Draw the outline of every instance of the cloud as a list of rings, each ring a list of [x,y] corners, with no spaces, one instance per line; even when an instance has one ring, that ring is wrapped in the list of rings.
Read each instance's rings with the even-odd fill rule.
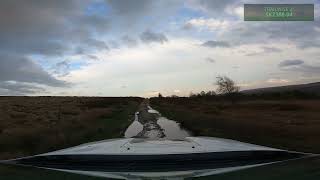
[[[1,51],[14,53],[25,54],[37,53],[40,54],[53,55],[55,54],[60,55],[68,49],[64,44],[59,42],[57,38],[63,36],[65,29],[64,27],[65,23],[65,17],[74,16],[80,5],[74,1],[51,1],[45,0],[40,2],[38,1],[29,1],[5,0],[1,1],[0,12],[0,47]]]
[[[214,73],[224,73],[242,80],[265,82],[268,77],[262,73],[267,72],[280,72],[289,76],[281,79],[293,79],[302,74],[320,75],[317,63],[316,51],[320,44],[320,26],[319,21],[309,22],[291,22],[287,23],[271,22],[245,22],[240,18],[243,13],[242,3],[256,3],[256,0],[235,1],[197,0],[154,1],[144,0],[125,1],[121,0],[98,0],[90,1],[72,0],[66,1],[60,0],[52,1],[48,0],[36,1],[2,0],[0,4],[0,84],[5,84],[7,89],[17,89],[23,94],[41,91],[38,87],[45,88],[55,94],[60,90],[70,95],[78,94],[87,95],[93,95],[99,93],[115,95],[140,95],[144,92],[155,90],[163,92],[171,92],[175,89],[181,89],[181,93],[187,92],[188,88],[211,88],[206,86]],[[308,62],[294,65],[270,66],[279,63],[279,54],[283,59],[289,59],[293,57],[308,57]],[[206,63],[212,63],[220,59],[224,60],[213,66]],[[172,82],[178,85],[171,89],[163,89],[167,87],[172,87]],[[190,31],[181,31],[182,26]],[[247,67],[243,69],[234,70],[239,67]],[[72,87],[65,82],[73,83]],[[316,13],[320,6],[316,5]],[[128,88],[120,88],[125,84]],[[2,87],[2,91],[9,91]],[[173,81],[168,83],[167,78]]]
[[[320,38],[319,33],[320,25],[319,21],[309,22],[293,22],[287,23],[267,22],[243,22],[242,16],[243,14],[243,3],[259,3],[259,1],[255,0],[236,1],[236,0],[225,1],[205,0],[191,0],[191,2],[186,5],[192,9],[200,10],[207,13],[201,17],[192,18],[186,21],[182,26],[186,29],[196,28],[204,31],[213,32],[217,32],[217,34],[213,34],[216,40],[223,40],[238,44],[256,44],[261,42],[272,43],[276,38],[278,43],[294,44],[298,49],[315,48],[320,48]],[[316,18],[320,6],[319,3],[315,3]],[[287,1],[287,3],[301,3],[301,1]],[[302,3],[314,3],[313,0],[307,0]],[[277,1],[273,1],[271,2],[277,3]]]
[[[109,18],[103,15],[89,15],[85,13],[85,9],[91,2],[87,1],[71,0],[67,1],[59,0],[54,1],[46,0],[39,1],[33,0],[28,1],[10,0],[4,0],[0,2],[0,84],[12,80],[17,84],[9,84],[5,87],[17,87],[20,85],[30,89],[32,83],[55,87],[69,87],[69,83],[58,79],[54,76],[62,76],[67,75],[68,65],[64,63],[57,63],[58,58],[69,56],[74,52],[83,54],[87,53],[91,53],[97,50],[108,50],[107,44],[101,39],[97,39],[97,36],[108,31],[110,27]],[[55,66],[55,71],[52,75],[41,67],[49,67]],[[27,57],[38,57],[35,59],[31,59]],[[28,93],[27,91],[20,94]]]
[[[204,59],[206,60],[204,61],[211,63],[215,63],[215,60],[212,58],[208,57]]]
[[[85,56],[92,60],[99,60],[99,58],[98,57],[94,55],[89,54]]]
[[[0,82],[3,81],[15,81],[20,82],[35,83],[42,84],[50,86],[59,87],[63,87],[67,86],[67,83],[63,81],[59,80],[55,78],[45,71],[37,64],[30,59],[25,57],[2,55],[0,55]]]
[[[59,76],[65,76],[69,74],[70,70],[70,64],[68,60],[64,60],[66,61],[63,61],[56,63],[54,67],[52,68],[54,69],[53,73]]]
[[[231,41],[236,44],[255,44],[263,42],[266,44],[273,43],[276,38],[278,43],[294,44],[297,48],[301,49],[312,48],[320,48],[319,40],[320,42],[320,36],[315,27],[320,27],[320,24],[317,22],[297,22],[287,23],[267,22],[269,23],[261,22],[252,22],[244,23],[241,21],[229,20],[232,25],[228,28],[216,35],[216,39],[222,39],[227,41]]]
[[[105,42],[103,41],[91,38],[87,38],[84,42],[89,46],[93,47],[91,46],[98,48],[96,49],[105,50],[109,50],[109,48]]]
[[[265,82],[269,83],[274,84],[283,84],[288,83],[291,81],[287,79],[275,78],[270,78],[272,79],[269,79]]]
[[[191,4],[189,6],[192,8],[204,11],[205,12],[209,13],[213,15],[215,15],[223,13],[226,9],[229,6],[235,3],[237,1],[235,0],[222,0],[224,1],[218,0],[190,0]]]
[[[228,14],[241,18],[239,19],[243,19],[244,15],[244,8],[242,3],[241,5],[237,6],[230,7],[226,8],[225,12],[226,11]]]
[[[131,34],[140,32],[144,29],[151,28],[161,25],[165,25],[169,19],[173,17],[181,7],[184,2],[183,0],[167,1],[136,0],[129,0],[131,1],[123,0],[105,0],[106,4],[110,7],[112,16],[112,21],[113,28],[121,31],[125,31],[127,33],[131,33]]]
[[[151,16],[155,17],[164,18],[169,16],[182,6],[184,2],[183,0],[167,1],[161,1],[139,0],[130,0],[132,1],[124,0],[105,0],[105,1],[111,8],[114,13],[118,16],[126,17],[127,18],[132,20],[135,19],[147,16]]]
[[[65,1],[61,0],[54,1],[46,0],[41,1],[41,2],[33,0],[29,1],[9,0],[0,1],[0,52],[10,54],[31,55],[35,54],[49,56],[61,56],[71,51],[74,47],[81,46],[84,44],[90,46],[90,48],[104,49],[107,47],[104,42],[93,37],[95,33],[103,33],[109,30],[109,17],[93,15],[86,15],[84,11],[89,2],[74,0]]]
[[[316,74],[320,74],[320,66],[304,65],[299,66],[301,67],[294,68],[295,70],[300,71],[305,73]]]
[[[143,13],[151,7],[153,2],[148,0],[135,0],[131,1],[123,0],[107,0],[106,2],[112,7],[113,11],[119,15],[126,16],[136,16],[141,14],[142,13]]]
[[[281,70],[288,71],[289,71],[297,73],[303,73],[303,76],[308,76],[317,75],[317,77],[320,73],[320,66],[315,66],[303,64],[296,66],[289,66],[286,68],[285,68]]]
[[[248,56],[253,56],[265,54],[274,53],[282,52],[282,50],[278,48],[274,47],[262,47],[260,51],[249,53],[245,55]]]
[[[278,48],[274,47],[263,47],[262,46],[264,53],[277,52],[282,52],[282,50]]]
[[[316,40],[307,40],[303,41],[303,40],[297,44],[297,47],[301,49],[312,48],[319,48],[320,46],[320,42]]]
[[[226,48],[224,47],[228,47],[232,46],[227,42],[223,41],[214,41],[210,40],[212,41],[207,41],[202,44],[202,46],[213,48],[221,47]]]
[[[229,72],[236,73],[231,67],[235,62],[233,57],[230,53],[226,53],[229,49],[213,49],[209,50],[198,45],[202,41],[195,39],[174,38],[165,44],[155,43],[151,46],[147,44],[143,43],[131,48],[121,47],[118,49],[114,49],[107,53],[98,52],[97,56],[102,60],[93,62],[80,69],[74,70],[64,79],[77,85],[71,88],[70,93],[75,91],[80,95],[84,95],[96,92],[98,89],[104,92],[104,95],[111,95],[115,96],[120,95],[147,95],[143,92],[149,92],[153,90],[159,91],[165,94],[172,94],[173,89],[180,89],[182,95],[186,95],[191,91],[209,90],[211,88],[213,79],[212,78],[219,74],[224,73],[231,76],[240,76],[236,74],[229,74]],[[204,62],[206,57],[213,57],[219,59],[224,58],[224,61],[218,66],[210,66]],[[246,66],[246,60],[240,59],[238,65]],[[125,83],[129,87],[124,89],[118,88]]]
[[[240,67],[235,65],[231,67],[234,69],[239,69]]]
[[[281,67],[286,67],[300,65],[304,63],[304,61],[297,59],[293,59],[295,60],[285,60],[280,62],[278,66]]]
[[[110,29],[111,27],[111,20],[110,18],[105,16],[91,15],[81,15],[77,17],[74,17],[72,23],[75,26],[79,26],[80,24],[81,29],[86,29],[86,31],[91,31],[97,33],[104,33]]]
[[[304,77],[305,76],[309,76],[318,75],[320,74],[320,66],[311,65],[307,64],[305,64],[303,60],[295,59],[297,60],[285,60],[281,62],[280,62],[278,66],[284,71],[289,71],[297,73],[302,73]]]
[[[130,37],[127,35],[126,35],[122,37],[122,41],[125,45],[129,47],[133,47],[137,45],[138,43],[134,38]]]
[[[150,43],[154,42],[161,43],[161,44],[167,42],[168,40],[166,36],[164,34],[160,33],[156,33],[149,30],[145,31],[140,35],[141,42],[142,41],[146,43]]]
[[[210,18],[206,18],[200,17],[202,18],[194,18],[189,20],[184,24],[183,29],[189,30],[193,28],[196,28],[202,30],[217,31],[221,31],[226,29],[230,27],[231,24],[230,21],[223,20]]]
[[[37,86],[31,83],[26,83],[11,81],[5,81],[0,83],[0,95],[10,95],[10,96],[14,95],[18,96],[23,95],[30,95],[40,93],[42,93],[46,91],[44,88]]]
[[[145,96],[150,97],[157,96],[162,93],[158,92],[160,91],[149,91],[151,92],[147,92],[146,91]]]

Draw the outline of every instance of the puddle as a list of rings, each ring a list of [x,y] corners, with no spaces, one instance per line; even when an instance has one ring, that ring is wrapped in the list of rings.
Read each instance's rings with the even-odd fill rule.
[[[131,125],[129,126],[125,132],[125,136],[126,138],[137,137],[141,137],[153,139],[161,138],[168,139],[183,139],[187,137],[192,135],[187,131],[180,127],[180,124],[172,120],[170,120],[162,116],[161,115],[157,110],[153,109],[149,106],[148,107],[148,113],[155,114],[157,114],[157,121],[150,121],[143,124],[139,121],[139,113],[138,111],[135,115],[135,119]]]
[[[181,128],[179,123],[176,122],[172,120],[170,120],[164,117],[160,117],[157,121],[157,125],[158,123],[164,131],[165,137],[168,139],[185,139],[183,138],[187,137],[192,135],[187,131]]]
[[[125,132],[125,137],[128,137],[126,138],[137,136],[139,132],[141,132],[143,130],[143,126],[140,122],[139,123],[136,119],[127,129]]]
[[[161,115],[160,114],[157,110],[155,110],[149,106],[148,107],[148,113],[153,113]]]

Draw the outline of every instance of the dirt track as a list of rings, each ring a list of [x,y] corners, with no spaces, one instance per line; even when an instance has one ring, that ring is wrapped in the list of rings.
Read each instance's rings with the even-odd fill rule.
[[[143,129],[138,135],[138,137],[152,138],[153,139],[161,138],[165,137],[163,130],[157,122],[157,118],[159,115],[155,113],[150,113],[148,112],[149,108],[149,102],[146,98],[140,105],[139,108],[138,121],[143,125]]]

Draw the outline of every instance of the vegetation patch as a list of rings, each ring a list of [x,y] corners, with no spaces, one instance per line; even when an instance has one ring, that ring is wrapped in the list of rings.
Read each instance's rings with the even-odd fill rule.
[[[156,109],[163,115],[180,123],[185,128],[191,131],[197,136],[209,136],[234,139],[240,141],[296,151],[320,153],[320,144],[317,142],[320,137],[320,113],[318,107],[320,107],[320,100],[266,100],[262,99],[248,100],[239,100],[234,102],[228,98],[224,100],[220,96],[218,100],[211,97],[163,97],[161,98],[151,98],[150,102],[152,107]]]
[[[114,98],[92,97],[0,97],[0,159],[6,159],[19,157],[38,154],[78,145],[83,143],[105,139],[122,137],[125,130],[130,124],[134,118],[134,115],[143,99],[134,97]]]

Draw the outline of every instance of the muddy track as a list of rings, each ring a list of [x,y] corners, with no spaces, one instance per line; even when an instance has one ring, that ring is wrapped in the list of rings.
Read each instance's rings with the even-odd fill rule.
[[[143,126],[143,130],[136,136],[140,137],[151,138],[153,139],[166,137],[165,136],[164,131],[158,123],[157,125],[157,119],[158,121],[159,114],[155,113],[151,113],[147,110],[149,110],[149,100],[147,99],[140,104],[138,112],[138,120]]]

